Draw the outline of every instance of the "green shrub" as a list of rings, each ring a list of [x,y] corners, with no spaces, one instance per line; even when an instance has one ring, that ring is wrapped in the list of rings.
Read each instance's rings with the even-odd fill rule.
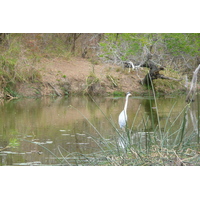
[[[114,91],[113,94],[113,96],[124,96],[124,92],[118,91]]]

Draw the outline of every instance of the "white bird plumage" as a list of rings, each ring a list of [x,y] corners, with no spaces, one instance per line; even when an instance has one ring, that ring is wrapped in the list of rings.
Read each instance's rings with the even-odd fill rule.
[[[129,68],[129,73],[132,67],[132,70],[134,70],[138,71],[140,68],[140,64],[138,65],[134,65],[133,62],[129,61],[124,63],[126,64],[125,67]]]
[[[131,94],[129,91],[126,95],[126,99],[124,108],[122,112],[121,112],[119,116],[118,121],[120,128],[124,129],[126,125],[127,121],[127,111],[128,101],[128,97],[132,95]]]

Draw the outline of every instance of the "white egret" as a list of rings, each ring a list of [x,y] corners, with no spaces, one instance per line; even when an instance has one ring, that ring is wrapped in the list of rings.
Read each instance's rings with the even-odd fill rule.
[[[125,105],[123,110],[120,114],[118,120],[118,121],[120,128],[124,129],[126,125],[127,121],[127,109],[128,101],[128,97],[132,95],[131,94],[130,92],[127,92],[126,97]]]

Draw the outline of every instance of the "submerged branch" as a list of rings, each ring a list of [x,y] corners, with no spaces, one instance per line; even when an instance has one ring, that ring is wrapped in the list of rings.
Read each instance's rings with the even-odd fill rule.
[[[200,67],[200,63],[193,73],[193,77],[191,83],[190,89],[188,93],[186,98],[186,102],[194,101],[194,96],[196,92],[197,86],[197,77]]]

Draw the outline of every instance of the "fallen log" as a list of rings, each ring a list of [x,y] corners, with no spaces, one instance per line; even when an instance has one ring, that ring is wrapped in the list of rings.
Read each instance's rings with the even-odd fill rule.
[[[54,90],[57,96],[62,96],[52,84],[48,82],[48,83]]]
[[[160,75],[160,71],[165,69],[165,67],[158,67],[157,64],[152,61],[148,60],[148,61],[141,65],[141,67],[146,67],[150,69],[149,72],[144,78],[141,82],[141,84],[147,85],[151,85],[151,82],[155,79],[159,79],[157,78],[163,79],[167,79],[176,81],[180,81],[183,79],[176,79],[171,77],[167,77],[161,74]]]
[[[160,78],[163,79],[167,79],[177,81],[182,81],[184,79],[176,79],[171,77],[167,77],[163,75],[161,75]]]

